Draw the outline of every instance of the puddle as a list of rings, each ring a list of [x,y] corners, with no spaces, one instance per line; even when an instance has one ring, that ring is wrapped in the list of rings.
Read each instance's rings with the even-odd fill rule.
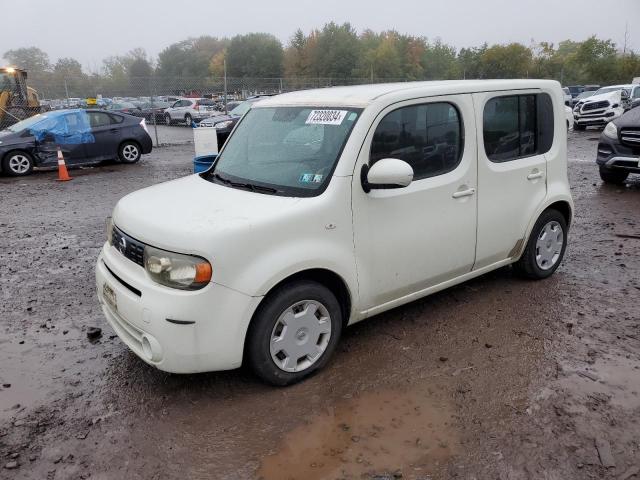
[[[640,408],[640,361],[618,357],[616,358],[600,359],[586,369],[576,370],[573,374],[561,381],[562,386],[570,390],[576,391],[583,395],[588,396],[598,395],[602,398],[606,398],[611,405],[630,410]]]
[[[458,445],[456,432],[451,423],[451,414],[446,407],[434,404],[427,392],[414,389],[408,392],[398,391],[373,392],[339,402],[336,406],[317,416],[286,434],[275,454],[264,458],[258,472],[258,478],[269,480],[306,479],[304,480],[362,478],[367,475],[401,472],[404,479],[426,476],[455,454]]]

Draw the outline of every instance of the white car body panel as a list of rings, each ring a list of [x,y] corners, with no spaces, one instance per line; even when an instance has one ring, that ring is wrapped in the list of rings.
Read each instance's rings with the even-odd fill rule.
[[[311,269],[329,270],[342,279],[350,296],[350,324],[518,260],[539,213],[555,202],[563,202],[570,211],[574,210],[567,179],[566,124],[562,92],[557,82],[542,80],[494,80],[480,81],[422,82],[335,88],[290,93],[262,100],[251,107],[292,106],[359,107],[363,109],[344,147],[326,190],[317,196],[301,198],[268,195],[215,184],[193,175],[131,193],[119,201],[113,212],[113,224],[134,239],[165,250],[205,257],[213,267],[212,282],[201,290],[181,291],[154,283],[143,267],[126,258],[106,243],[96,266],[97,293],[108,321],[127,345],[147,362],[163,370],[182,373],[236,368],[242,363],[245,336],[256,308],[273,287],[293,275]],[[464,149],[459,165],[449,173],[414,181],[406,188],[364,192],[360,183],[360,170],[368,160],[373,131],[384,115],[400,106],[444,101],[454,103],[463,119]],[[548,92],[554,103],[554,142],[548,153],[501,163],[490,162],[485,154],[483,139],[483,105],[491,97],[527,93]],[[118,297],[117,311],[112,308],[104,293],[105,285]],[[152,356],[141,347],[143,340],[156,348]],[[194,322],[187,325],[172,324],[168,319]],[[459,191],[472,192],[461,198],[451,196]]]

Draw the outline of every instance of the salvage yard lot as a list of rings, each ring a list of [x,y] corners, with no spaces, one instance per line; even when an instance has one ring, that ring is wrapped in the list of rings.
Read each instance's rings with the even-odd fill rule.
[[[640,277],[640,178],[632,178],[626,187],[603,186],[593,161],[599,132],[571,132],[569,143],[569,176],[576,207],[566,258],[555,276],[540,282],[518,280],[508,267],[348,328],[334,359],[326,369],[304,383],[285,389],[269,388],[244,371],[181,376],[163,373],[144,364],[112,333],[97,305],[94,283],[94,264],[105,237],[105,220],[118,199],[131,191],[191,173],[193,145],[158,148],[135,165],[110,165],[71,171],[73,182],[57,183],[54,172],[41,172],[24,179],[0,177],[0,478],[37,479],[97,478],[101,479],[208,478],[250,479],[393,478],[394,472],[410,479],[470,478],[537,479],[629,478],[640,469]],[[86,337],[88,327],[101,327],[104,335],[93,344]]]

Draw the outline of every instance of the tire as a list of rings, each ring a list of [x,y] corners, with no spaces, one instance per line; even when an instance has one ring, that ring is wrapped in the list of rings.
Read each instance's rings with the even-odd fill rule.
[[[574,130],[581,131],[587,130],[585,125],[581,125],[575,122],[574,123]]]
[[[34,166],[33,157],[29,154],[23,151],[11,151],[2,159],[2,172],[9,176],[23,176],[31,174]]]
[[[169,126],[173,124],[173,122],[170,115],[167,113],[166,115],[165,113],[164,120],[165,124]]]
[[[316,282],[304,280],[286,284],[269,294],[259,307],[250,325],[245,346],[245,354],[249,365],[255,374],[267,383],[278,386],[289,385],[300,381],[325,366],[334,352],[340,338],[343,322],[341,307],[335,295],[326,287]],[[313,359],[307,351],[319,354]],[[278,337],[280,344],[271,340]],[[287,346],[295,350],[285,351]],[[284,324],[289,316],[289,325]]]
[[[186,114],[184,118],[185,123],[187,127],[191,127],[192,123],[192,117],[190,114]]]
[[[627,178],[629,173],[623,170],[611,170],[600,167],[599,171],[600,177],[604,183],[619,185],[623,184]]]
[[[120,145],[118,152],[118,160],[122,163],[132,164],[138,162],[141,156],[141,149],[140,145],[136,142],[130,141],[126,141]]]
[[[521,257],[513,266],[517,274],[525,278],[539,280],[551,276],[562,262],[566,248],[568,228],[564,216],[558,211],[554,209],[548,209],[542,213],[536,222],[532,230],[525,249]]]

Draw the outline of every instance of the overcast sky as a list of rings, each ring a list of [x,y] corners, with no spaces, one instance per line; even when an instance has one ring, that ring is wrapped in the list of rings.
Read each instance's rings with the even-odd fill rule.
[[[3,5],[4,19],[0,33],[0,55],[10,49],[35,45],[47,52],[54,63],[59,57],[71,56],[77,59],[90,71],[99,70],[103,58],[124,53],[136,47],[142,47],[153,57],[173,42],[200,35],[231,36],[239,33],[258,32],[272,33],[285,44],[296,29],[301,28],[306,32],[331,20],[341,23],[348,21],[359,31],[370,28],[376,31],[390,29],[434,39],[438,37],[455,47],[476,46],[485,43],[506,43],[516,41],[529,45],[532,40],[558,42],[565,39],[582,40],[594,34],[602,38],[612,38],[620,47],[624,42],[626,22],[629,27],[628,45],[640,52],[640,0],[384,0],[243,0],[231,2],[204,0],[64,0],[56,2],[49,0],[14,0]]]

